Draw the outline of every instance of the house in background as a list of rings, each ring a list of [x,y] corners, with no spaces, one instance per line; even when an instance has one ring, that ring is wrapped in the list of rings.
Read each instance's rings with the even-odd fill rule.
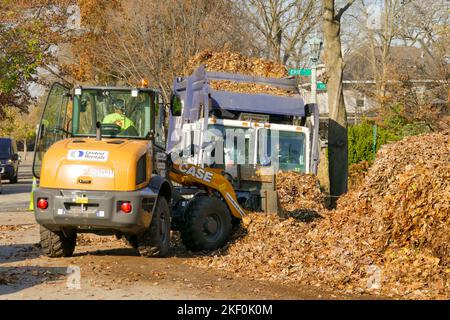
[[[398,82],[398,74],[408,77],[413,85],[413,89],[419,98],[430,101],[440,101],[447,100],[447,97],[440,97],[443,93],[447,94],[448,87],[445,81],[441,80],[449,74],[448,69],[440,67],[425,51],[417,47],[405,46],[393,46],[390,48],[389,63],[393,71],[395,68],[396,75],[392,74],[392,78],[387,80],[388,85]],[[363,117],[370,118],[375,116],[379,107],[379,103],[373,96],[376,84],[373,65],[367,57],[368,48],[362,47],[344,57],[345,64],[343,85],[344,91],[344,97],[349,125],[359,123]],[[328,120],[329,113],[327,92],[318,90],[317,93],[317,101],[319,106],[321,122]],[[309,79],[302,79],[305,83],[301,84],[301,93],[306,102],[312,102]],[[323,64],[318,66],[318,77],[319,81],[324,77],[325,67]]]

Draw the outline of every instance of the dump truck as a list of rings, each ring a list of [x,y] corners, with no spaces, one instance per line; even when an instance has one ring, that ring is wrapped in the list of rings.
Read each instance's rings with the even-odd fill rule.
[[[317,174],[319,158],[319,110],[317,104],[306,104],[300,95],[296,81],[292,78],[270,78],[222,72],[208,71],[203,64],[187,77],[178,77],[174,80],[170,111],[167,146],[167,153],[177,156],[179,152],[183,153],[182,161],[205,168],[213,168],[226,177],[233,187],[238,199],[238,203],[243,209],[256,212],[279,213],[276,186],[276,174],[280,171],[288,171]],[[179,203],[174,205],[173,219],[175,223],[179,219],[183,221],[182,210],[178,211],[177,206],[183,207],[185,202],[197,192],[195,188],[187,188],[182,185],[175,185],[175,189],[183,196]],[[252,85],[277,88],[290,94],[285,96],[268,93],[254,93],[239,89],[239,85],[247,86]],[[238,90],[227,90],[227,86],[220,86],[220,82],[233,83]]]
[[[73,254],[76,244],[77,233],[94,233],[100,235],[115,235],[139,250],[140,254],[147,257],[164,256],[169,253],[172,204],[179,196],[173,187],[172,180],[198,190],[194,201],[187,201],[183,209],[184,225],[179,224],[184,242],[188,248],[195,250],[214,250],[224,245],[229,240],[232,218],[239,219],[246,213],[237,204],[236,195],[231,185],[217,170],[179,163],[166,154],[165,105],[158,90],[141,87],[114,87],[80,86],[70,89],[56,82],[50,89],[38,129],[33,165],[33,174],[39,181],[39,187],[34,190],[33,196],[35,217],[40,226],[40,243],[44,253],[50,257],[67,257]]]

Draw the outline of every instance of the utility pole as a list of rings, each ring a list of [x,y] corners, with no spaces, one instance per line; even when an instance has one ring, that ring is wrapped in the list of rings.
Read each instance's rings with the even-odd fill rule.
[[[313,62],[311,69],[311,102],[317,104],[317,63],[315,62]]]

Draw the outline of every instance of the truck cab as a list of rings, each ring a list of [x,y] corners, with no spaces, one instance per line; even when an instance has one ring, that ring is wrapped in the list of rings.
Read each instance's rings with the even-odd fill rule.
[[[168,142],[167,150],[175,156],[182,151],[184,161],[202,166],[220,168],[233,184],[241,205],[246,209],[254,211],[278,212],[275,184],[276,174],[280,171],[290,171],[316,174],[319,159],[318,144],[319,115],[317,104],[305,104],[299,93],[295,79],[277,79],[206,71],[202,65],[189,76],[177,78],[174,83],[174,92],[171,103]],[[280,88],[293,93],[289,96],[279,96],[271,94],[256,94],[213,89],[212,83],[216,81],[229,81],[239,83],[249,83]]]

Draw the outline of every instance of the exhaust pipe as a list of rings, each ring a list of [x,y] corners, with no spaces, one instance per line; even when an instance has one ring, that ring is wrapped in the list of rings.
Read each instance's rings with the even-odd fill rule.
[[[102,131],[101,128],[101,122],[98,121],[96,124],[96,140],[99,141],[101,140]]]

